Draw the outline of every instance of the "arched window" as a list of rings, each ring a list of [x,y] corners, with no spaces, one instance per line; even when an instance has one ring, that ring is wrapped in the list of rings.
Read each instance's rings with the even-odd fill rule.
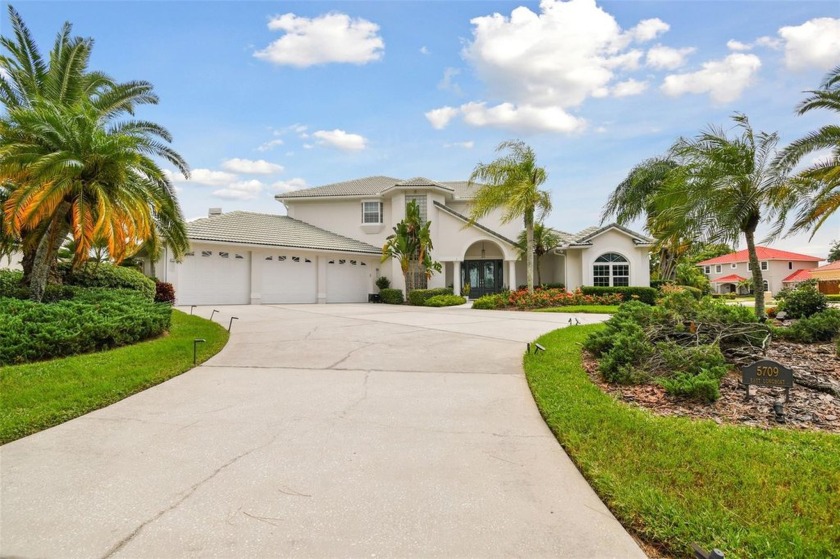
[[[768,280],[763,280],[763,287],[765,292],[768,291],[769,291],[769,285]]]
[[[629,263],[625,257],[615,253],[606,253],[597,258],[593,267],[593,286],[629,286]]]

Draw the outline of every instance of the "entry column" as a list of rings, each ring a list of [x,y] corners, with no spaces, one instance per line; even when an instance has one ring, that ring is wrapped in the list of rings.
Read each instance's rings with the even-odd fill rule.
[[[461,282],[461,261],[453,261],[453,291],[454,295],[460,296],[462,287]]]
[[[518,285],[516,278],[516,260],[508,260],[508,270],[507,279],[508,287],[511,291],[515,291]]]

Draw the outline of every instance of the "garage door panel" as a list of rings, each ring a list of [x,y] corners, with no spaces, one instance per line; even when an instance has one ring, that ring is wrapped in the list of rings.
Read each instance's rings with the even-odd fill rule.
[[[372,267],[366,263],[353,258],[329,258],[326,268],[327,303],[342,303],[367,302],[370,281],[370,274],[372,274]]]
[[[317,257],[313,255],[294,255],[277,253],[265,256],[262,265],[262,282],[261,299],[264,304],[299,303],[317,303]]]
[[[195,251],[186,256],[178,268],[178,283],[176,295],[179,305],[246,304],[250,303],[250,257],[247,251],[205,249]]]

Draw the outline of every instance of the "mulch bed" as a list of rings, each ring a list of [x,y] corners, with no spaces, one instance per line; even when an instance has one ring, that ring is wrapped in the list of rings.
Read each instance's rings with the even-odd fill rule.
[[[814,383],[831,387],[835,394],[817,390],[795,383],[790,392],[790,401],[784,405],[785,423],[777,423],[773,409],[774,402],[784,399],[785,390],[751,387],[751,400],[745,401],[745,387],[740,383],[741,373],[733,369],[722,381],[719,400],[712,404],[700,403],[669,395],[659,385],[615,385],[604,382],[597,371],[597,361],[584,351],[584,365],[593,382],[620,400],[643,407],[661,415],[713,420],[718,423],[745,425],[763,428],[786,428],[840,433],[840,369],[840,362],[833,344],[799,344],[775,340],[768,348],[766,358],[777,361],[793,369],[795,375]]]

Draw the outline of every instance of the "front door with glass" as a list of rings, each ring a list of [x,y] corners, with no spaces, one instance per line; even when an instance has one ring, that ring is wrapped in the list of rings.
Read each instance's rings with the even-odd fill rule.
[[[502,290],[503,286],[503,260],[466,260],[462,267],[462,285],[469,284],[470,288],[469,297],[474,299],[489,294],[496,293]]]

